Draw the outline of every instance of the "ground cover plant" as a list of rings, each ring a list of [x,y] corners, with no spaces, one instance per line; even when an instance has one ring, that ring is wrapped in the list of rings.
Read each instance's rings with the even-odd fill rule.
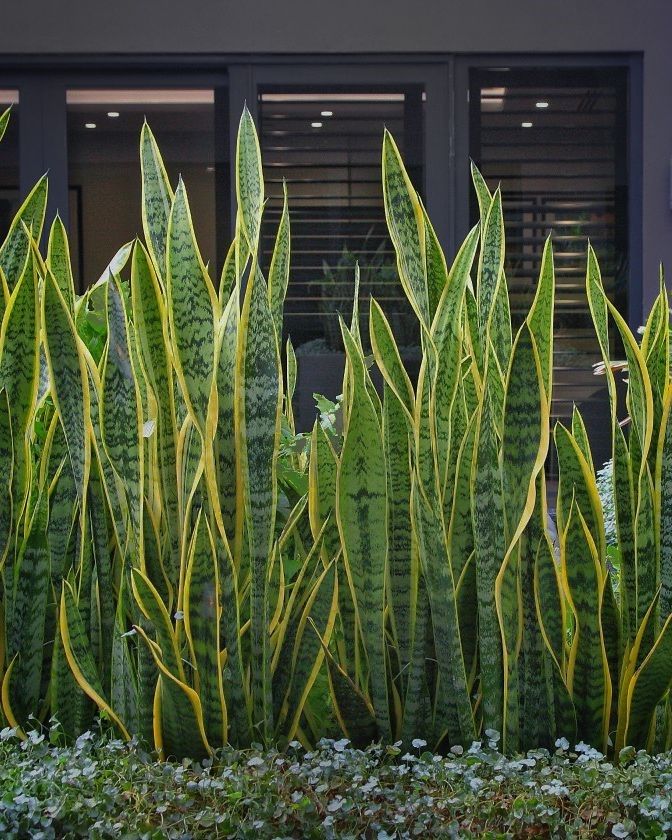
[[[476,742],[461,752],[458,747],[442,758],[427,752],[421,739],[404,750],[400,745],[370,746],[360,751],[344,740],[322,741],[308,753],[295,741],[286,751],[230,750],[204,762],[159,763],[138,745],[87,733],[67,747],[57,746],[63,735],[54,729],[40,733],[35,730],[23,745],[4,731],[0,736],[0,829],[3,837],[173,838],[371,838],[385,840],[431,836],[462,838],[547,837],[666,838],[672,830],[672,758],[629,749],[616,765],[585,744],[569,745],[562,739],[553,750],[533,750],[512,759],[500,754],[495,740]]]
[[[290,341],[282,342],[282,311],[292,257],[287,199],[269,267],[259,263],[259,236],[264,205],[261,159],[254,123],[246,110],[241,119],[236,156],[237,231],[216,286],[199,254],[183,181],[173,188],[148,125],[140,136],[143,238],[122,246],[102,280],[79,297],[74,290],[66,231],[57,217],[41,253],[48,180],[40,180],[20,209],[0,250],[0,551],[2,563],[1,705],[6,724],[22,735],[53,717],[70,740],[89,729],[97,713],[123,738],[134,736],[164,757],[203,759],[225,745],[316,743],[326,735],[356,744],[423,741],[441,753],[497,731],[506,755],[578,740],[616,757],[626,745],[656,751],[670,747],[672,730],[668,691],[672,675],[672,444],[668,300],[663,286],[639,343],[603,291],[596,254],[588,249],[586,288],[611,397],[614,509],[619,548],[619,587],[614,587],[590,446],[578,409],[569,427],[548,428],[552,392],[554,281],[552,243],[546,243],[535,297],[520,328],[512,330],[504,265],[505,243],[501,196],[472,168],[481,217],[449,266],[390,134],[382,143],[383,193],[399,278],[418,322],[423,357],[417,382],[410,382],[382,305],[371,301],[368,336],[362,340],[356,295],[351,324],[340,323],[347,359],[341,403],[343,434],[325,413],[304,441],[296,432],[292,409],[297,362]],[[544,462],[552,445],[558,458],[557,547],[548,538]],[[621,336],[628,364],[627,404],[619,407],[608,347],[610,321]],[[385,381],[379,393],[370,378],[374,363]]]

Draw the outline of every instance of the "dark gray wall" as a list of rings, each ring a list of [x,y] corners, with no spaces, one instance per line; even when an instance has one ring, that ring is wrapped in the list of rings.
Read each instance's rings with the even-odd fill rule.
[[[606,52],[639,53],[643,56],[642,217],[644,268],[643,281],[645,309],[655,293],[659,260],[664,260],[672,277],[672,212],[670,208],[670,157],[672,150],[672,0],[566,0],[558,4],[539,0],[487,0],[305,0],[63,0],[4,0],[0,17],[0,55],[92,55],[196,53],[223,54],[312,53],[592,53]]]

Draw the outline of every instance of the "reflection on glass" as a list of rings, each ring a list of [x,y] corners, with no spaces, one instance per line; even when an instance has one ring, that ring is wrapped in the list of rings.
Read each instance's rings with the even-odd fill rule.
[[[417,87],[384,91],[264,90],[259,97],[260,131],[268,201],[262,244],[267,269],[282,207],[283,181],[287,184],[292,230],[292,267],[286,305],[285,328],[298,352],[313,356],[342,350],[338,313],[350,324],[356,262],[360,268],[360,313],[363,337],[367,335],[369,296],[378,298],[391,323],[401,347],[417,345],[417,326],[398,280],[393,247],[387,235],[381,184],[381,145],[385,126],[394,134],[416,188],[422,190],[423,168],[423,92]]]
[[[119,247],[142,233],[139,146],[140,131],[145,117],[158,141],[173,188],[181,174],[186,184],[199,245],[205,262],[210,263],[212,275],[216,270],[215,188],[217,178],[225,180],[228,195],[228,162],[216,160],[214,134],[214,92],[210,90],[95,90],[68,90],[67,97],[67,116],[70,204],[70,229],[73,242],[73,261],[79,287],[84,288],[97,280]]]
[[[553,237],[556,278],[554,417],[568,423],[574,403],[578,404],[592,438],[594,459],[599,465],[610,456],[605,429],[609,428],[604,379],[593,376],[591,365],[600,358],[585,295],[586,246],[589,238],[600,260],[605,288],[622,312],[626,313],[628,266],[627,241],[626,74],[620,67],[607,70],[477,70],[471,76],[471,153],[492,189],[501,183],[507,235],[506,276],[512,300],[512,316],[519,325],[535,293],[541,255],[545,239],[550,232]]]
[[[19,175],[19,111],[18,107],[19,99],[18,91],[12,90],[0,90],[0,114],[11,106],[11,114],[8,126],[0,145],[0,241],[3,239],[20,204]]]

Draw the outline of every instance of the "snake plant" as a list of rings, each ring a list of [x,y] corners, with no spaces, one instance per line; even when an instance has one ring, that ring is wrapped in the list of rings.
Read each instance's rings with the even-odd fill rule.
[[[285,443],[297,435],[292,407],[297,362],[290,341],[283,347],[282,310],[290,275],[291,235],[287,193],[269,266],[265,265],[259,242],[265,198],[260,149],[252,117],[243,111],[236,149],[237,231],[217,281],[201,259],[184,182],[173,187],[148,124],[140,136],[143,238],[122,246],[100,281],[79,297],[75,291],[66,229],[57,217],[48,230],[46,255],[40,252],[48,185],[45,177],[26,198],[0,247],[0,668],[2,716],[20,733],[53,716],[71,738],[100,715],[124,737],[138,735],[165,756],[204,756],[225,745],[315,740],[338,731],[355,742],[425,739],[434,749],[469,743],[483,732],[499,731],[508,753],[578,737],[604,750],[630,745],[658,749],[672,745],[672,717],[667,694],[672,680],[672,430],[668,301],[663,286],[639,344],[603,290],[596,255],[588,251],[586,291],[608,380],[613,447],[613,490],[621,563],[618,589],[607,564],[604,520],[588,438],[578,409],[567,426],[552,428],[554,278],[552,243],[546,242],[535,297],[523,322],[513,330],[504,266],[505,236],[500,189],[491,192],[475,166],[471,172],[481,214],[450,266],[389,133],[382,144],[383,196],[398,275],[415,319],[423,353],[419,376],[411,382],[382,302],[370,301],[367,337],[358,310],[358,276],[351,323],[339,322],[346,356],[342,403],[343,436],[318,422],[295,449]],[[619,333],[627,355],[629,428],[621,428],[610,356],[610,323]],[[549,499],[543,467],[553,446],[561,469],[557,498]],[[556,511],[558,545],[549,536],[549,501]],[[370,364],[379,370],[383,387],[375,387]]]

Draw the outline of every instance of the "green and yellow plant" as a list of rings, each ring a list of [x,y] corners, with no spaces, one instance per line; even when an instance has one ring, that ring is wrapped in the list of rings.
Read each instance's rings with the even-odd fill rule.
[[[39,252],[48,190],[46,178],[39,181],[20,209],[0,250],[0,557],[2,561],[1,701],[6,722],[21,732],[53,715],[71,737],[86,729],[98,711],[125,736],[137,734],[167,756],[203,756],[226,744],[299,740],[309,745],[335,726],[354,742],[425,739],[434,749],[469,743],[483,732],[499,731],[508,753],[578,737],[604,750],[631,744],[656,750],[672,745],[672,717],[668,697],[672,674],[672,387],[669,374],[669,307],[662,287],[640,346],[604,292],[595,253],[588,251],[587,294],[607,373],[612,411],[614,490],[621,568],[617,599],[607,567],[603,518],[585,426],[577,409],[568,428],[548,429],[553,380],[554,269],[551,241],[546,242],[536,295],[526,318],[513,333],[505,274],[502,200],[472,168],[481,220],[469,233],[450,268],[390,134],[384,134],[382,166],[385,209],[400,280],[418,323],[423,353],[418,382],[410,382],[383,306],[371,300],[368,339],[362,342],[356,292],[351,324],[340,323],[346,353],[342,439],[317,421],[304,450],[285,445],[296,433],[292,409],[297,364],[290,341],[282,348],[282,313],[290,267],[290,222],[286,199],[267,275],[258,249],[265,191],[254,123],[246,109],[241,119],[236,155],[237,225],[217,288],[200,256],[183,181],[173,189],[148,125],[140,138],[144,238],[122,247],[102,280],[80,297],[75,292],[65,228],[57,217],[49,230],[46,257]],[[609,353],[609,320],[621,334],[628,361],[630,432],[621,429]],[[561,468],[556,510],[559,546],[549,540],[544,463],[553,444]],[[370,346],[385,385],[376,391],[362,346]]]

